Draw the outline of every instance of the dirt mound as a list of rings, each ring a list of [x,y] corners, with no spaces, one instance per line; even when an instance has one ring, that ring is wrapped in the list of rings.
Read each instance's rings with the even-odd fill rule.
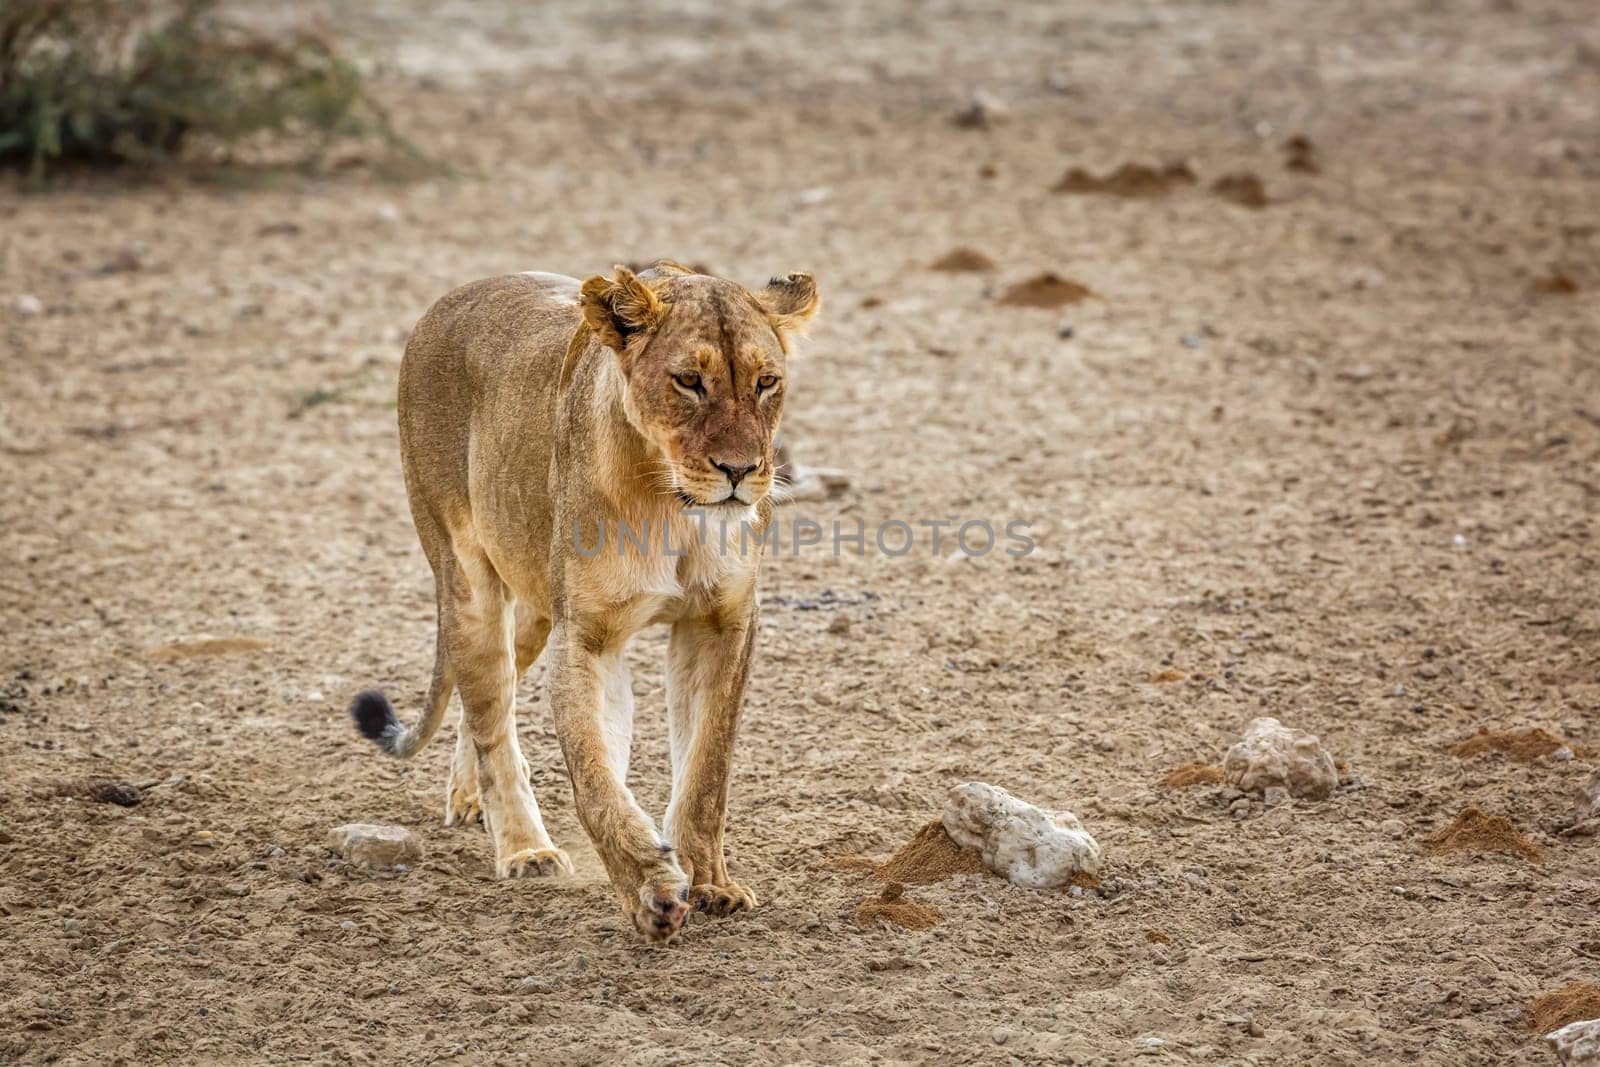
[[[1233,203],[1253,209],[1261,209],[1270,203],[1263,183],[1259,177],[1250,172],[1237,172],[1220,177],[1212,184],[1211,189],[1214,194]]]
[[[1200,763],[1189,763],[1169,770],[1161,779],[1161,787],[1168,789],[1182,789],[1200,785],[1211,785],[1220,784],[1224,777],[1222,769],[1218,766]]]
[[[1524,834],[1505,816],[1490,815],[1475,806],[1468,806],[1461,811],[1450,824],[1425,839],[1427,850],[1435,854],[1462,852],[1509,852],[1532,862],[1541,862],[1544,857],[1543,849]]]
[[[1450,754],[1457,758],[1466,759],[1492,752],[1502,752],[1519,761],[1528,762],[1551,755],[1563,748],[1570,750],[1575,756],[1586,757],[1588,751],[1538,727],[1531,727],[1517,730],[1499,731],[1483,730],[1449,748]]]
[[[910,930],[924,930],[943,921],[942,912],[934,906],[916,902],[903,897],[905,886],[902,882],[892,882],[886,886],[878,897],[861,901],[852,909],[851,917],[855,922],[865,925],[877,922],[888,922]]]
[[[1165,195],[1178,186],[1193,184],[1198,178],[1185,163],[1175,162],[1159,168],[1137,163],[1124,163],[1105,176],[1098,177],[1081,168],[1071,168],[1052,188],[1053,192],[1066,193],[1112,195],[1126,197],[1155,197]]]
[[[949,272],[983,272],[995,270],[997,266],[994,260],[980,251],[967,247],[957,247],[928,265],[930,270]]]
[[[172,662],[204,657],[263,650],[268,647],[267,642],[253,638],[219,638],[182,642],[173,642],[151,650],[148,657],[157,662]]]
[[[1055,308],[1074,304],[1095,295],[1088,287],[1050,272],[1045,272],[1034,277],[1014,284],[1001,295],[998,302],[1007,306],[1046,308]]]
[[[1546,1033],[1578,1021],[1600,1018],[1600,984],[1580,981],[1542,994],[1529,1003],[1524,1014],[1524,1024],[1528,1030],[1537,1033]]]
[[[957,844],[949,835],[940,821],[934,820],[927,824],[888,860],[876,867],[875,876],[888,881],[917,885],[932,884],[958,875],[986,873],[987,868],[977,850]]]

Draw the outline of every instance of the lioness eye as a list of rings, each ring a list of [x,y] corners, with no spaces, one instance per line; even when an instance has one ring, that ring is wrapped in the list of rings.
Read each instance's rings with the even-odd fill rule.
[[[765,391],[771,389],[778,383],[778,379],[776,375],[767,374],[760,377],[757,382],[758,390]]]
[[[683,373],[674,375],[673,378],[677,385],[686,390],[697,392],[701,389],[701,379],[699,375],[694,373]]]

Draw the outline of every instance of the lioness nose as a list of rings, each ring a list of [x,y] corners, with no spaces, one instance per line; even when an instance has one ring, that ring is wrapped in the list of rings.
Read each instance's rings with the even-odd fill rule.
[[[736,488],[741,480],[760,466],[760,462],[744,464],[732,464],[713,460],[713,465],[726,475],[732,488]]]

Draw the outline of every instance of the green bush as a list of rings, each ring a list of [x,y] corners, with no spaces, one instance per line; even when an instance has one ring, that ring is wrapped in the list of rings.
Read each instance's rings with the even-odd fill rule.
[[[217,15],[217,0],[0,0],[0,162],[24,165],[38,182],[56,161],[119,164],[169,158],[195,142],[228,146],[262,138],[315,155],[337,138],[378,136],[397,145],[384,113],[362,88],[360,73],[325,36],[305,28],[268,36],[233,24]]]

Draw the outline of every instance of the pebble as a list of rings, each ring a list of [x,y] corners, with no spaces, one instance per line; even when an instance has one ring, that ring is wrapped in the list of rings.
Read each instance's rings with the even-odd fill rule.
[[[1407,831],[1406,824],[1400,819],[1389,819],[1381,822],[1378,827],[1381,832],[1392,838],[1399,838],[1404,836]]]
[[[41,314],[44,310],[43,305],[39,298],[32,294],[25,293],[18,296],[15,301],[15,310],[20,317],[32,317]]]
[[[216,838],[214,832],[207,830],[202,830],[194,833],[192,840],[193,844],[198,847],[213,847],[216,843]]]
[[[1009,110],[1003,101],[982,89],[973,92],[966,102],[955,114],[954,121],[956,125],[965,128],[987,128],[1005,121],[1009,115]]]
[[[358,929],[358,924],[351,920],[345,920],[340,923],[340,928],[345,931],[354,931]]]

